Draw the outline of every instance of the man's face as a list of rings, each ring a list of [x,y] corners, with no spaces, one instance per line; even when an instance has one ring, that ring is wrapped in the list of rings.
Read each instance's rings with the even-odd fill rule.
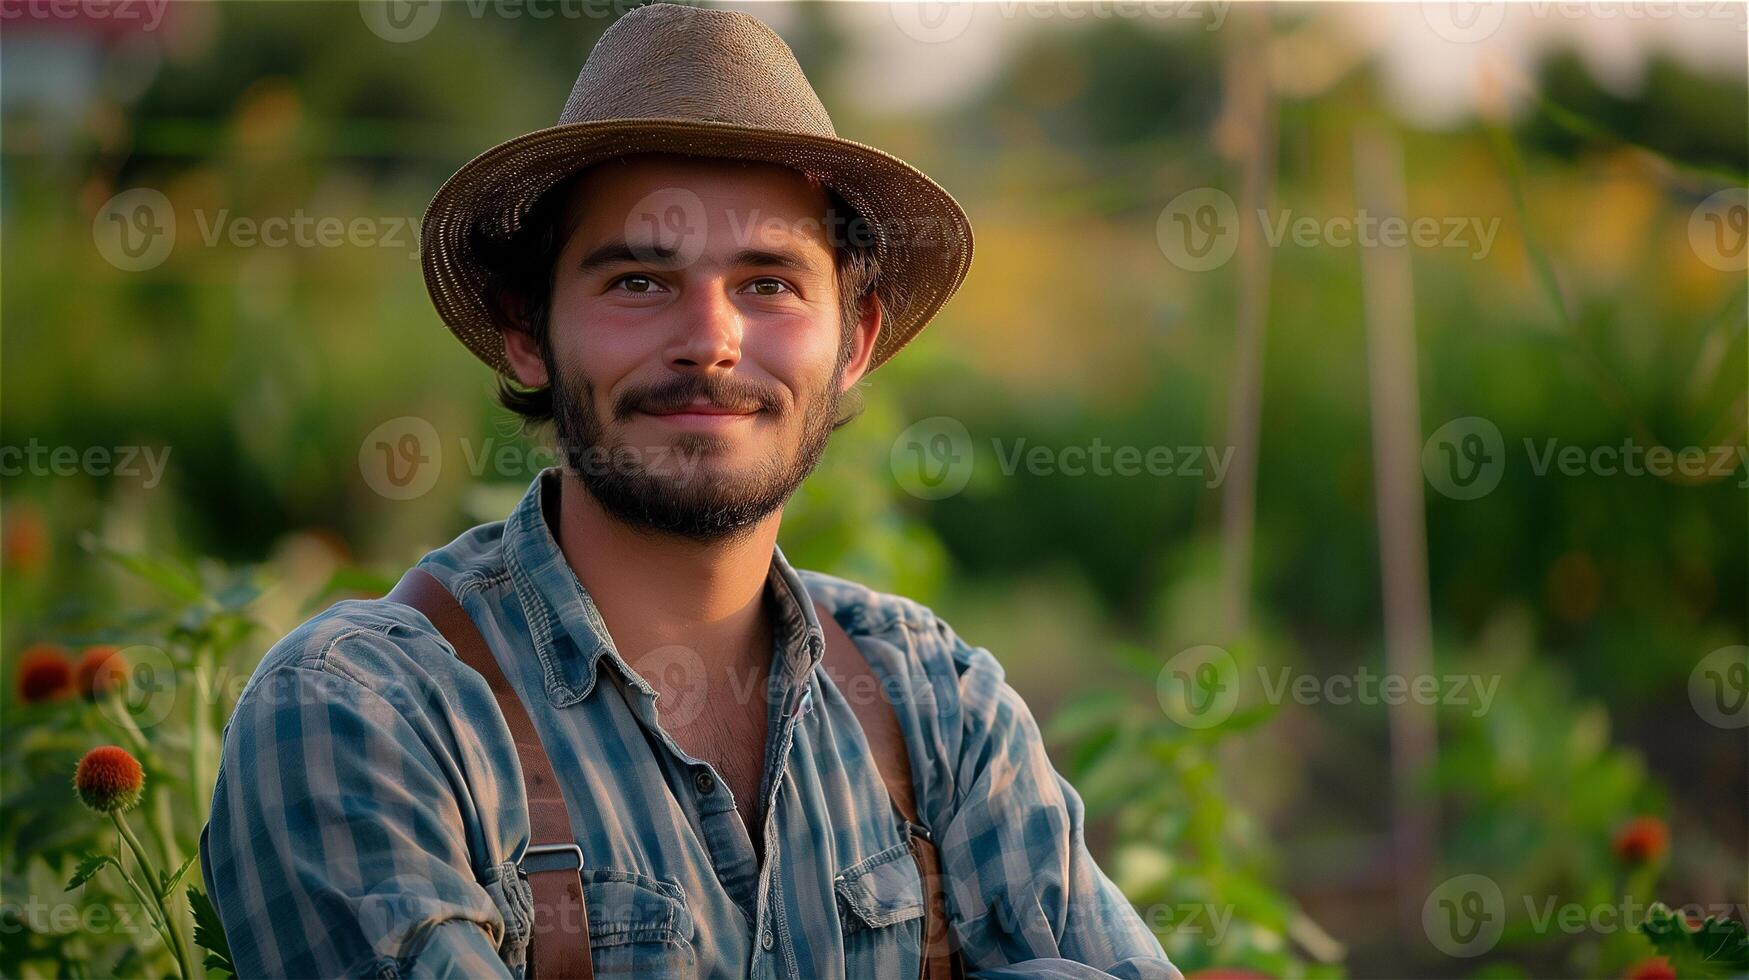
[[[552,384],[558,442],[569,466],[610,513],[636,527],[712,541],[744,529],[781,507],[819,461],[844,393],[864,373],[879,326],[879,309],[870,309],[857,324],[843,324],[824,192],[796,172],[774,166],[648,155],[596,166],[579,182],[560,227],[572,229],[554,268],[547,350],[544,355],[524,332],[506,331],[507,354],[524,385]]]

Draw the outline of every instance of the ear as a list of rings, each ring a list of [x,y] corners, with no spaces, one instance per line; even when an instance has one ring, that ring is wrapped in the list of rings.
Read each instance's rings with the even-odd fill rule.
[[[538,388],[546,386],[549,381],[544,358],[532,333],[526,326],[526,317],[522,314],[525,308],[520,297],[505,297],[504,302],[510,315],[510,322],[500,324],[506,357],[518,381],[526,388]]]
[[[839,384],[841,393],[847,391],[866,375],[883,323],[884,311],[877,295],[871,291],[860,306],[858,320],[854,328],[855,335],[852,355]]]
[[[518,381],[526,388],[538,388],[546,386],[549,380],[545,364],[537,345],[531,333],[520,328],[505,327],[502,331],[504,337],[505,353]]]

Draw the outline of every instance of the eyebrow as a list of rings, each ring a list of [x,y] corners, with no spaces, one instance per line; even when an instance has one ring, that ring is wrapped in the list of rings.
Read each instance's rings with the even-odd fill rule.
[[[582,258],[577,267],[579,271],[587,273],[622,264],[657,264],[669,267],[677,265],[678,249],[662,244],[639,245],[636,249],[623,240],[614,240],[597,247]],[[800,272],[815,272],[814,266],[792,250],[745,248],[733,254],[728,261],[731,266],[760,266],[780,268]]]

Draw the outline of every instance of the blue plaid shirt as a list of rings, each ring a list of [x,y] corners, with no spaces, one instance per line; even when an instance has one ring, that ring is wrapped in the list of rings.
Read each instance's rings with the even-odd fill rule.
[[[851,705],[818,663],[814,598],[835,614],[895,701],[915,775],[917,807],[940,847],[952,935],[971,965],[988,977],[1179,977],[1156,939],[1084,847],[1081,799],[1050,765],[1034,721],[989,651],[969,645],[921,604],[818,573],[795,571],[775,552],[767,585],[777,615],[764,784],[763,862],[755,854],[727,786],[708,764],[686,754],[664,728],[675,716],[621,656],[550,532],[541,500],[557,495],[557,469],[546,470],[507,520],[477,527],[420,560],[470,612],[530,713],[561,780],[585,863],[584,882],[595,971],[602,975],[792,978],[917,976],[925,893]],[[199,848],[204,877],[242,976],[522,976],[532,927],[530,887],[516,872],[529,832],[514,745],[485,680],[460,662],[423,616],[398,602],[344,600],[303,624],[271,648],[251,678],[226,729],[221,769]]]

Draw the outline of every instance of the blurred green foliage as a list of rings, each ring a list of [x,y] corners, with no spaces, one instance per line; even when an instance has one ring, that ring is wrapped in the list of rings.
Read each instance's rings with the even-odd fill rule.
[[[1570,937],[1527,923],[1520,900],[1742,902],[1749,781],[1745,742],[1690,708],[1690,674],[1706,653],[1744,640],[1749,611],[1749,516],[1741,468],[1708,483],[1535,473],[1528,444],[1743,447],[1749,355],[1744,277],[1697,262],[1687,231],[1696,206],[1749,171],[1749,78],[1653,56],[1633,93],[1600,83],[1575,50],[1544,56],[1521,106],[1438,128],[1395,114],[1386,74],[1329,7],[1271,12],[1261,36],[1108,20],[1012,33],[997,71],[956,99],[928,110],[878,112],[842,68],[860,41],[855,23],[809,4],[783,29],[845,134],[910,158],[961,198],[979,232],[972,277],[930,330],[861,388],[867,405],[789,508],[781,541],[790,560],[916,597],[1001,658],[1089,807],[1096,853],[1138,905],[1168,910],[1161,938],[1185,968],[1245,968],[1277,975],[1447,973],[1617,975],[1648,952],[1631,931]],[[544,460],[493,403],[485,371],[445,334],[428,304],[409,230],[398,247],[238,248],[202,238],[217,216],[335,215],[410,222],[456,165],[501,139],[551,123],[601,22],[449,15],[420,43],[384,44],[346,3],[190,4],[156,54],[123,44],[54,61],[94,92],[76,116],[12,95],[5,104],[0,446],[169,446],[165,481],[24,475],[5,479],[5,681],[25,644],[143,636],[176,603],[100,572],[79,534],[122,550],[269,567],[274,586],[251,607],[265,629],[235,651],[235,671],[328,596],[376,591],[427,548],[508,511]],[[1221,489],[1202,479],[1006,475],[992,464],[991,444],[1226,447],[1238,271],[1186,272],[1165,261],[1155,236],[1160,209],[1189,187],[1240,192],[1225,66],[1243,43],[1267,46],[1283,74],[1274,209],[1321,218],[1355,210],[1352,145],[1357,126],[1383,127],[1400,144],[1411,211],[1500,222],[1491,251],[1414,250],[1413,308],[1423,432],[1465,415],[1491,419],[1511,459],[1497,490],[1476,501],[1426,491],[1426,542],[1438,669],[1499,677],[1501,693],[1485,716],[1441,709],[1437,763],[1416,788],[1440,815],[1439,874],[1484,873],[1500,883],[1513,913],[1498,948],[1475,962],[1450,961],[1398,920],[1390,887],[1389,720],[1381,706],[1264,705],[1254,685],[1226,723],[1197,731],[1174,724],[1153,696],[1162,663],[1198,643],[1229,649],[1244,675],[1282,668],[1324,678],[1382,664],[1381,588],[1360,252],[1327,244],[1272,248],[1256,499],[1252,628],[1235,637],[1219,621]],[[64,782],[88,736],[7,701],[0,785],[7,896],[57,891],[89,837]],[[965,492],[937,502],[912,499],[893,480],[889,451],[907,425],[937,415],[962,421],[982,458]],[[93,249],[92,217],[118,190],[157,187],[176,205],[177,247],[148,273],[117,270]],[[373,492],[355,463],[367,432],[400,415],[428,419],[443,436],[443,473],[432,492],[398,503]],[[1668,861],[1629,870],[1611,850],[1611,834],[1646,813],[1669,821]],[[56,972],[137,973],[143,953],[67,938]],[[8,28],[0,87],[16,93],[42,63],[19,56],[42,39]],[[1231,910],[1219,938],[1186,927],[1189,908]],[[471,466],[508,445],[518,466]],[[175,834],[185,845],[195,815],[177,809]]]

